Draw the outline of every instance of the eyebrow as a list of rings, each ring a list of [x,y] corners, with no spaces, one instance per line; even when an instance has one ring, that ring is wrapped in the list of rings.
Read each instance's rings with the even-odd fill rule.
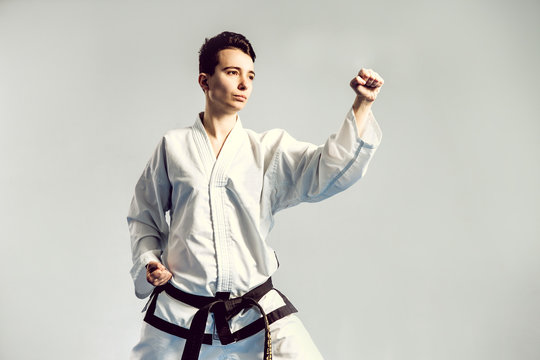
[[[239,71],[243,70],[239,67],[233,66],[229,66],[222,69],[224,70],[231,69],[235,69]],[[248,73],[252,73],[255,77],[255,72],[253,70],[249,70]]]

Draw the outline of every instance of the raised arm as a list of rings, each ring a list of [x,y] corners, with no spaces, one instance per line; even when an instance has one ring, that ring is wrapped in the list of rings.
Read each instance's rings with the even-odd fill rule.
[[[367,117],[371,110],[371,107],[377,96],[384,82],[381,76],[377,73],[370,69],[366,69],[362,68],[356,77],[351,80],[350,85],[357,95],[352,106],[355,117],[358,130],[358,136],[361,137],[367,123]]]
[[[322,200],[346,189],[363,176],[374,153],[382,138],[382,133],[371,111],[371,105],[377,96],[383,81],[378,74],[370,70],[362,69],[357,76],[350,83],[357,96],[343,123],[337,133],[330,136],[324,145],[318,146],[309,143],[297,141],[286,133],[282,133],[273,162],[272,170],[275,178],[275,186],[272,199],[272,213],[302,202],[314,202]]]

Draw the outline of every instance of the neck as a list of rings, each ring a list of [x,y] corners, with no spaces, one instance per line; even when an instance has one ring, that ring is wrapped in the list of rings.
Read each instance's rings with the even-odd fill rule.
[[[228,135],[232,129],[235,125],[237,118],[237,113],[229,113],[221,112],[211,109],[208,105],[205,106],[205,110],[203,118],[203,125],[209,137],[219,140],[224,140]]]

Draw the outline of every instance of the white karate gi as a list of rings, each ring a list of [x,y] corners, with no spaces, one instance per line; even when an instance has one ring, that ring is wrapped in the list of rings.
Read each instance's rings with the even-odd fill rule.
[[[168,131],[162,138],[136,185],[135,192],[129,211],[128,218],[134,264],[131,270],[137,296],[144,299],[152,292],[153,286],[147,282],[145,265],[151,260],[162,262],[173,275],[171,282],[174,286],[188,293],[205,296],[215,296],[216,292],[230,292],[232,297],[241,296],[253,288],[263,283],[276,271],[278,264],[275,252],[265,240],[273,225],[273,216],[278,211],[302,202],[318,202],[348,188],[364,174],[383,134],[370,111],[362,138],[358,136],[357,127],[351,108],[337,134],[333,135],[321,146],[295,140],[283,130],[271,130],[260,134],[244,128],[239,118],[227,138],[217,159],[203,125],[200,113],[192,127]],[[314,359],[321,358],[303,326],[294,314],[271,324],[275,360],[281,359],[280,350],[287,359]],[[184,340],[160,331],[144,323],[140,342],[133,350],[132,359],[158,359],[179,358]],[[254,336],[228,346],[228,350],[216,357],[217,347],[203,345],[200,360],[209,352],[209,359],[261,359],[262,354],[264,331]],[[164,293],[159,293],[155,315],[176,325],[188,328],[197,309],[181,303]],[[243,311],[230,321],[231,331],[236,331],[261,317],[255,308]],[[259,301],[267,314],[285,303],[280,295],[273,289]],[[251,356],[240,357],[229,354],[232,348],[242,352],[248,342]],[[295,329],[299,335],[280,340],[280,334],[291,333],[279,324]],[[213,318],[209,315],[205,332],[210,333],[214,330]],[[296,352],[295,345],[306,348],[309,354],[290,355]],[[170,230],[166,215],[168,210],[170,217]]]

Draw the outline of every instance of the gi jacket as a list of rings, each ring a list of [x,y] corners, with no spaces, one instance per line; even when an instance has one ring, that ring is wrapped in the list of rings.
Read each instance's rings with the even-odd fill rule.
[[[232,297],[240,296],[266,281],[277,270],[278,262],[274,251],[265,240],[273,225],[273,217],[276,212],[302,202],[317,202],[344,190],[362,177],[383,135],[372,113],[368,115],[367,126],[359,138],[353,112],[351,108],[337,133],[330,136],[324,145],[319,146],[296,140],[283,130],[277,128],[260,134],[244,128],[239,118],[227,138],[217,159],[203,125],[200,113],[192,127],[168,131],[162,138],[137,183],[127,218],[131,237],[133,264],[131,271],[137,297],[144,298],[152,292],[153,286],[147,282],[145,265],[152,260],[162,262],[173,275],[171,282],[174,286],[188,293],[205,296],[215,296],[216,292],[230,292]],[[177,302],[162,293],[158,297],[156,315],[180,326],[188,327],[196,309]],[[269,312],[283,304],[282,298],[273,290],[259,302]],[[258,317],[258,313],[245,311],[232,323],[232,328],[244,326]],[[212,327],[212,318],[208,319],[208,328]]]

